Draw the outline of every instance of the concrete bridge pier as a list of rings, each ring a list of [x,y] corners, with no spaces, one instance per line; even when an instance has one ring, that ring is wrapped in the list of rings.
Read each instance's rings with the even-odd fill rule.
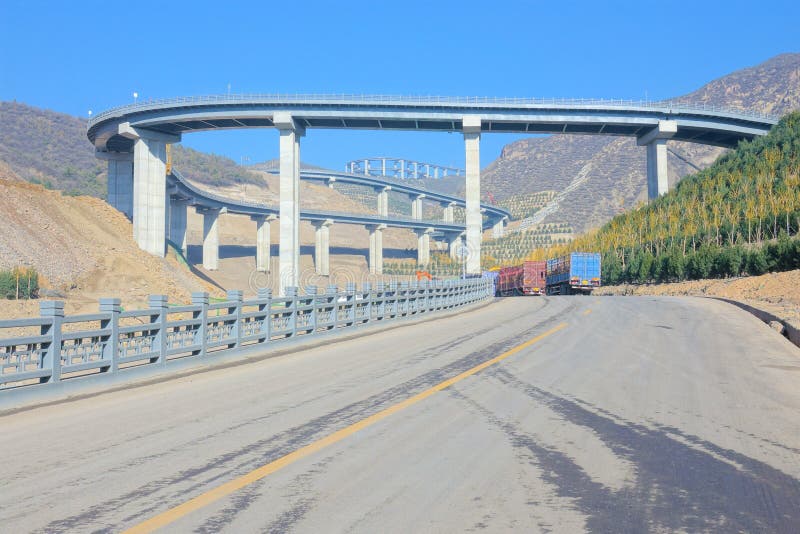
[[[219,258],[219,236],[218,219],[223,210],[206,208],[198,208],[198,213],[203,215],[203,259],[202,257],[203,267],[207,270],[217,270]]]
[[[369,266],[370,274],[383,274],[383,250],[382,231],[387,228],[385,224],[378,224],[376,225],[367,225],[366,227],[369,232]]]
[[[187,203],[184,199],[170,198],[169,209],[169,238],[178,248],[186,258],[187,253]]]
[[[273,215],[267,216],[251,216],[251,220],[255,221],[257,226],[256,251],[256,270],[262,272],[270,272],[271,248],[271,230],[270,223],[277,218]]]
[[[164,257],[166,249],[166,158],[167,144],[181,141],[179,136],[132,127],[126,122],[119,125],[117,130],[118,135],[134,140],[133,161],[133,235],[140,248],[154,255]]]
[[[661,120],[656,128],[637,138],[637,145],[647,147],[647,171],[648,199],[652,200],[668,192],[669,186],[668,181],[667,140],[673,137],[677,132],[677,121]]]
[[[459,251],[462,244],[462,233],[453,233],[448,236],[448,249],[450,257],[454,260],[460,263],[461,259],[459,256]]]
[[[284,287],[297,287],[299,281],[299,258],[300,248],[299,225],[300,204],[299,200],[300,178],[300,138],[305,134],[305,130],[295,122],[290,113],[284,112],[275,112],[273,119],[274,126],[279,130],[280,144],[279,166],[280,182],[280,205],[279,220],[280,224],[279,295],[284,296]]]
[[[443,222],[448,223],[454,223],[454,209],[455,203],[453,202],[442,204],[443,210]]]
[[[480,274],[481,270],[480,262],[481,258],[482,218],[480,208],[480,151],[481,117],[474,115],[463,116],[462,127],[465,143],[466,196],[466,243],[469,250],[466,265],[466,274]]]
[[[419,195],[410,195],[411,201],[412,215],[412,219],[419,220],[423,219],[423,200],[425,197],[424,193]]]
[[[108,178],[107,185],[107,198],[109,204],[126,215],[131,220],[133,216],[133,154],[126,152],[103,152],[98,150],[96,153],[97,158],[103,160],[107,161]]]
[[[425,266],[430,263],[430,251],[431,235],[433,232],[433,228],[428,228],[424,229],[414,230],[418,238],[418,265]]]
[[[378,214],[384,217],[388,217],[388,208],[389,204],[388,199],[389,192],[391,189],[390,185],[385,187],[379,188],[376,189],[377,195],[377,206]]]
[[[496,222],[493,226],[492,231],[492,237],[496,239],[503,237],[504,233],[506,219],[502,218]]]
[[[314,223],[315,229],[315,265],[317,274],[327,276],[330,274],[330,227],[334,224],[330,218],[323,221],[318,221]]]

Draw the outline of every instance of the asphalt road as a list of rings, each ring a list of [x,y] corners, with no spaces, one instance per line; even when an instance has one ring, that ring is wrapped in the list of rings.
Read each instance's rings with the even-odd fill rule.
[[[478,310],[249,364],[0,417],[0,530],[7,532],[85,532],[161,527],[169,532],[499,532],[800,531],[800,351],[747,313],[723,303],[699,299],[659,298],[505,298]]]

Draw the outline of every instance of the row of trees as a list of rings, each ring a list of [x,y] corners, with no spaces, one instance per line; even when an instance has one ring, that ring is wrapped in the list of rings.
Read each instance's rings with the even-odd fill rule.
[[[636,209],[616,217],[597,231],[583,236],[564,246],[545,251],[533,251],[530,259],[539,259],[577,250],[599,251],[603,254],[605,283],[665,281],[733,276],[800,268],[800,245],[795,237],[800,231],[800,111],[785,116],[767,136],[744,142],[706,169],[681,181],[670,193]]]
[[[0,270],[0,298],[9,299],[24,299],[37,298],[39,289],[39,279],[37,271],[32,268],[19,267],[12,270]]]

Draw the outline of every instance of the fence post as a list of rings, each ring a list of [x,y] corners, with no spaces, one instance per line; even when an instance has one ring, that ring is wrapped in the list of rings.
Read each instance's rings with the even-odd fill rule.
[[[307,333],[312,334],[316,333],[317,329],[317,286],[307,286],[305,289],[306,294],[310,297],[311,301],[311,311],[310,309],[311,317],[309,323],[311,330]]]
[[[286,297],[292,299],[291,303],[289,308],[291,320],[290,319],[291,332],[289,337],[295,337],[297,334],[297,314],[298,288],[295,286],[287,286],[285,289]]]
[[[40,303],[40,316],[51,318],[51,324],[42,326],[41,334],[50,336],[49,346],[43,358],[41,364],[42,368],[48,368],[52,371],[49,379],[43,377],[39,382],[59,382],[61,378],[61,366],[62,324],[64,316],[64,301],[44,301]]]
[[[262,325],[261,332],[264,336],[263,341],[259,341],[265,343],[270,342],[271,334],[271,304],[272,290],[269,288],[259,288],[257,291],[257,299],[260,301],[258,305],[259,313],[265,313]]]
[[[196,335],[199,339],[195,341],[199,341],[200,349],[194,354],[202,357],[206,356],[207,348],[207,330],[209,295],[207,292],[194,292],[191,296],[191,301],[193,306],[199,306],[200,309],[193,312],[193,319],[200,319],[200,323]]]
[[[241,345],[241,320],[243,296],[243,290],[227,290],[227,299],[235,304],[233,306],[229,307],[227,311],[229,315],[232,314],[235,316],[235,320],[233,328],[232,336],[235,340],[233,344],[228,344],[228,349],[239,348]]]
[[[392,315],[391,319],[397,317],[399,312],[399,299],[397,282],[391,281],[389,287],[389,291],[391,292],[393,301],[391,311]]]
[[[355,326],[356,320],[356,301],[355,297],[356,287],[355,283],[347,283],[345,289],[345,295],[346,301],[345,305],[349,307],[345,309],[349,310],[348,311],[347,316],[349,322],[348,326]]]
[[[167,322],[167,295],[150,295],[148,299],[148,308],[158,310],[157,315],[151,316],[151,322],[156,329],[157,327],[157,333],[155,337],[154,344],[158,351],[158,357],[150,359],[150,363],[157,363],[166,364],[167,338],[166,326]]]
[[[326,291],[327,295],[332,296],[332,316],[333,320],[331,330],[335,330],[338,326],[339,322],[339,316],[338,309],[339,311],[338,294],[338,287],[334,285],[328,285]]]
[[[364,304],[366,308],[366,312],[365,316],[366,318],[365,323],[369,323],[372,318],[372,288],[370,282],[366,282],[362,284],[362,296],[366,301]],[[366,294],[366,296],[363,295]]]
[[[118,298],[100,298],[99,303],[100,313],[109,313],[109,319],[101,321],[101,328],[110,330],[110,334],[103,350],[103,359],[109,361],[110,365],[107,372],[114,373],[118,371],[119,321],[119,315],[121,311],[121,300]]]

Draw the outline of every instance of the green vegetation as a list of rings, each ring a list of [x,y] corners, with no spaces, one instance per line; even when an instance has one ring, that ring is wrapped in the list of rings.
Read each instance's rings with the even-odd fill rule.
[[[546,223],[529,228],[524,231],[509,233],[500,238],[488,240],[482,245],[482,258],[481,262],[484,269],[488,269],[493,267],[520,264],[533,250],[544,249],[569,242],[568,234],[572,234],[572,228],[566,223]]]
[[[783,118],[767,136],[741,143],[737,149],[722,157],[708,169],[683,179],[670,193],[640,208],[614,218],[597,232],[583,236],[566,246],[545,252],[535,251],[530,257],[554,255],[574,250],[600,251],[603,255],[603,275],[605,283],[639,283],[762,274],[766,272],[800,268],[800,112],[794,112]]]
[[[536,213],[555,197],[556,191],[542,191],[540,192],[525,194],[516,194],[509,197],[498,202],[499,206],[507,209],[510,213],[513,220],[518,220],[530,217]]]
[[[11,299],[24,299],[37,298],[39,289],[39,280],[37,271],[32,268],[19,267],[12,270],[4,270],[0,271],[0,298]]]
[[[240,184],[264,184],[264,179],[240,166],[227,157],[200,152],[190,148],[178,145],[172,145],[172,159],[173,167],[179,171],[183,176],[198,183],[214,186],[226,186]]]

